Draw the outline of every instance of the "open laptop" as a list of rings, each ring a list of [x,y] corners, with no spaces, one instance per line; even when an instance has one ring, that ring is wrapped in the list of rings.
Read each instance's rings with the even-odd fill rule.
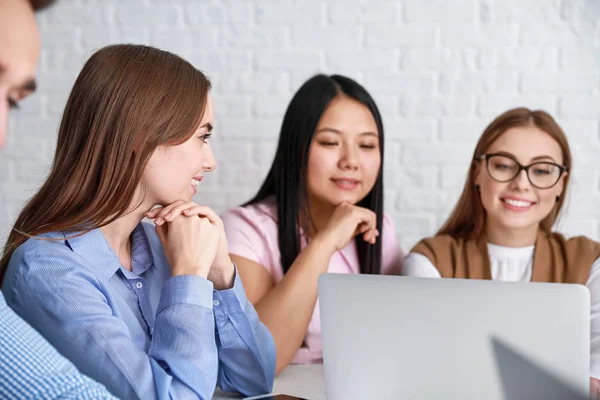
[[[327,400],[379,399],[587,399],[589,390],[590,296],[588,289],[581,285],[448,279],[412,278],[407,277],[341,274],[323,274],[319,280],[319,294]]]

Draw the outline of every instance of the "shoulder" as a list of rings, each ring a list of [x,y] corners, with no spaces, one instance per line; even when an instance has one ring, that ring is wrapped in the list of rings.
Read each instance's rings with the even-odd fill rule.
[[[227,234],[236,230],[253,229],[260,229],[261,232],[267,229],[277,229],[277,207],[273,200],[269,199],[261,202],[245,206],[241,206],[230,209],[221,215]]]
[[[556,232],[553,232],[547,237],[551,240],[559,243],[564,246],[577,250],[586,251],[595,251],[600,252],[600,243],[597,242],[585,236],[579,236],[568,238],[561,234]]]
[[[395,223],[393,218],[389,213],[385,212],[383,213],[382,224],[382,228],[384,235],[391,234],[395,234]]]
[[[41,236],[38,238],[31,238],[17,248],[14,252],[9,262],[9,268],[18,268],[22,271],[29,271],[42,272],[52,264],[52,268],[68,269],[79,261],[77,256],[67,245],[64,234],[53,233]]]
[[[392,217],[387,213],[383,213],[382,232],[382,273],[387,274],[399,274],[401,270],[404,253],[398,244],[397,236],[394,221]]]
[[[461,246],[464,244],[465,240],[461,238],[456,238],[448,234],[444,234],[431,237],[425,238],[420,241],[411,249],[411,253],[418,253],[429,252],[438,250],[450,249],[455,246]]]
[[[419,277],[435,277],[439,278],[440,274],[437,269],[437,268],[429,258],[421,254],[411,252],[404,258],[404,262],[402,270],[402,275],[408,276]]]
[[[234,207],[222,214],[222,218],[228,218],[234,216],[242,218],[264,218],[276,221],[277,217],[277,207],[273,198],[269,198],[259,202],[243,206]]]
[[[393,218],[387,213],[383,213],[382,227],[383,243],[383,247],[384,253],[388,249],[393,249],[397,247],[397,242],[395,224]]]
[[[3,289],[8,301],[13,300],[15,296],[34,297],[44,301],[69,294],[69,296],[85,287],[97,287],[101,286],[92,266],[86,260],[70,249],[64,238],[60,240],[58,236],[51,238],[47,237],[41,238],[31,238],[17,248],[10,259],[3,284]]]

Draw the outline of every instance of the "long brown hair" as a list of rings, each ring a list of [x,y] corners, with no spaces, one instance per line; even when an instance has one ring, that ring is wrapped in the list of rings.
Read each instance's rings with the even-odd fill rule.
[[[158,146],[179,144],[188,139],[197,128],[203,116],[210,84],[206,76],[180,57],[165,51],[143,45],[113,45],[97,50],[85,64],[72,89],[61,120],[52,168],[44,184],[22,210],[6,243],[0,265],[0,282],[2,280],[12,253],[29,238],[55,231],[72,233],[85,232],[108,224],[127,213],[134,202],[143,200],[134,198],[143,171],[149,158]]]
[[[572,165],[572,157],[567,138],[562,129],[552,117],[544,111],[540,110],[533,111],[526,108],[516,108],[503,113],[490,123],[481,136],[476,146],[463,191],[454,209],[447,220],[436,235],[448,234],[455,238],[478,238],[484,232],[486,214],[475,186],[475,177],[477,165],[475,160],[486,152],[489,147],[505,132],[512,128],[533,126],[545,132],[558,142],[562,150],[563,162],[569,172],[564,178],[564,186],[563,193],[567,193],[569,178]],[[540,227],[545,233],[550,233],[553,225],[557,219],[564,203],[566,196],[562,195],[548,216],[541,221]]]

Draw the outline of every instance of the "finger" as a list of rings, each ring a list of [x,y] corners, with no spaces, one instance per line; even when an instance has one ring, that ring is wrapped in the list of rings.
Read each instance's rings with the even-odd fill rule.
[[[169,222],[173,220],[173,218],[180,215],[182,210],[191,207],[196,204],[192,202],[181,202],[179,203],[173,203],[166,207],[160,212],[156,218],[159,223]]]
[[[364,223],[360,223],[360,224],[357,228],[358,233],[362,234],[363,233],[367,232],[370,228],[371,229],[368,224],[363,222]]]
[[[376,230],[371,230],[370,233],[370,242],[371,244],[375,244],[377,239]]]
[[[163,207],[159,207],[158,209],[158,213],[154,213],[155,224],[156,223],[160,223],[158,224],[164,223],[164,216],[168,214],[171,209],[179,204],[184,203],[182,200],[178,200],[174,202]]]
[[[359,217],[361,221],[367,223],[373,227],[376,228],[377,215],[372,211],[368,209],[360,207],[355,207],[355,212]]]
[[[208,219],[212,224],[219,226],[222,222],[218,215],[209,207],[207,206],[195,205],[194,207],[184,210],[184,215],[191,216],[195,215],[204,217]]]
[[[147,212],[145,215],[147,218],[154,219],[163,208],[164,207],[160,206],[158,207],[153,209]]]
[[[368,214],[376,218],[377,214],[375,212],[368,208],[358,206],[354,205],[356,206],[353,206],[356,211],[363,213]]]
[[[172,221],[176,218],[181,215],[183,215],[184,210],[197,206],[197,204],[193,202],[190,201],[173,206],[168,212],[164,214],[163,218],[167,221]]]
[[[363,235],[363,240],[371,244],[374,244],[376,239],[375,233],[374,230],[370,229]]]

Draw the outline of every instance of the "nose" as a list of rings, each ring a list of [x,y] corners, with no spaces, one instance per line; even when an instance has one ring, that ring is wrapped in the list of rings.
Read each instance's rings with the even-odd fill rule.
[[[521,170],[517,176],[511,182],[514,187],[520,190],[526,190],[530,189],[530,184],[529,179],[527,175],[527,171],[523,170]]]
[[[346,143],[342,145],[341,153],[342,152],[339,164],[341,169],[357,169],[359,164],[358,150],[354,144]]]
[[[213,153],[211,146],[207,143],[208,144],[204,146],[204,151],[205,149],[202,165],[204,171],[209,172],[214,171],[216,168],[216,160]]]

